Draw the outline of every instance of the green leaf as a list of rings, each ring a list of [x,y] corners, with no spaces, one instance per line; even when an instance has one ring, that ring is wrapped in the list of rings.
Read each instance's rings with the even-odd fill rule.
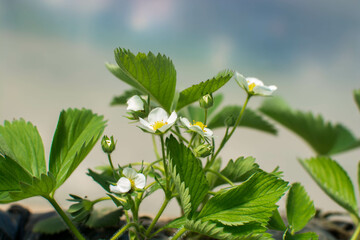
[[[112,99],[111,106],[122,105],[126,105],[129,98],[130,98],[135,95],[140,95],[144,94],[140,91],[136,89],[130,89],[132,90],[127,90],[121,95],[117,96]]]
[[[218,73],[218,75],[213,78],[206,81],[192,86],[180,92],[180,94],[178,102],[176,107],[176,111],[178,111],[184,107],[192,103],[197,101],[203,96],[214,92],[219,89],[224,85],[232,78],[233,74],[234,73],[230,70],[225,70]]]
[[[171,221],[164,226],[164,229],[169,228],[180,228],[184,226],[187,221],[187,218],[184,216],[177,218]]]
[[[244,112],[243,117],[241,121],[239,126],[248,127],[263,131],[272,134],[277,134],[277,131],[274,126],[265,120],[259,115],[251,109],[247,108]],[[234,120],[230,126],[234,125],[237,118],[240,113],[242,106],[225,106],[222,110],[217,113],[210,121],[208,124],[209,129],[213,129],[222,127],[226,127],[225,121],[229,118],[233,118]]]
[[[286,227],[282,218],[277,208],[276,210],[274,210],[273,214],[268,223],[268,226],[266,226],[270,229],[281,231],[286,231]]]
[[[239,157],[235,162],[231,159],[228,163],[227,165],[220,173],[226,177],[233,182],[241,182],[247,180],[252,174],[258,170],[259,166],[255,163],[255,159],[252,157],[243,158],[245,157]],[[214,187],[221,185],[226,183],[223,179],[217,178],[216,183],[215,181]]]
[[[345,127],[340,124],[333,125],[332,123],[324,121],[321,115],[315,117],[312,113],[292,110],[283,100],[274,97],[264,102],[260,109],[260,111],[298,135],[310,145],[317,154],[322,155],[331,155],[352,149],[360,145],[360,143]]]
[[[358,90],[354,90],[354,98],[357,105],[360,111],[360,89],[356,89]]]
[[[33,176],[38,177],[45,173],[46,175],[46,164],[45,160],[43,143],[41,138],[36,127],[29,122],[25,122],[24,118],[19,120],[14,120],[13,122],[5,121],[4,126],[0,126],[0,152],[3,155],[9,156],[12,160],[16,161],[19,165]]]
[[[110,184],[113,183],[117,182],[117,179],[114,178],[113,171],[109,168],[100,173],[100,174],[95,172],[90,169],[88,169],[88,171],[87,175],[91,177],[96,182],[105,190],[108,192],[110,192]]]
[[[164,55],[159,54],[156,56],[150,52],[147,55],[143,53],[138,53],[136,56],[128,50],[120,48],[115,49],[115,57],[118,67],[107,63],[107,68],[117,77],[143,93],[148,94],[168,112],[170,112],[173,99],[174,99],[176,83],[176,70],[171,60]]]
[[[181,202],[185,215],[189,218],[191,218],[206,195],[209,189],[209,186],[207,181],[203,170],[201,161],[194,156],[191,150],[184,145],[180,143],[171,135],[166,141],[166,145],[169,153],[169,169],[175,184],[175,186],[180,195]]]
[[[117,210],[109,209],[103,209],[99,210],[93,210],[89,219],[86,223],[86,227],[87,226],[91,228],[100,228],[116,226],[118,225],[120,221],[120,217],[122,216],[124,212],[123,209],[115,209]]]
[[[288,231],[284,233],[284,235],[283,239],[286,240],[317,240],[319,239],[317,234],[313,232],[309,232],[303,233],[292,235]]]
[[[358,213],[358,208],[355,196],[354,189],[353,185],[348,175],[342,167],[335,161],[330,158],[326,157],[318,157],[305,160],[300,160],[300,162],[305,169],[322,189],[326,194],[341,206],[351,213],[359,218]]]
[[[316,212],[314,205],[307,193],[304,187],[299,183],[294,183],[291,187],[287,198],[286,209],[288,222],[292,233],[297,232],[304,228],[311,218],[313,218]]]
[[[261,223],[262,225],[266,225],[274,210],[277,209],[276,203],[288,188],[287,185],[288,183],[270,174],[263,172],[258,172],[253,174],[251,178],[250,178],[242,184],[217,194],[207,202],[200,213],[197,218],[203,221],[215,221],[220,222],[225,225],[234,226],[242,225],[246,223],[253,222]]]
[[[26,183],[32,183],[32,176],[15,161],[9,157],[7,156],[4,157],[0,155],[0,192],[3,191],[15,191],[20,190],[20,181]]]
[[[206,175],[206,177],[210,187],[210,189],[212,189],[217,185],[215,185],[219,178],[217,175],[211,172],[207,172]],[[214,162],[210,167],[211,170],[218,172],[220,172],[220,169],[222,161],[221,158],[217,158]],[[224,182],[225,184],[225,181]]]
[[[191,220],[185,223],[185,229],[194,232],[209,236],[217,239],[232,240],[252,240],[267,239],[271,239],[269,234],[264,233],[266,229],[258,223],[253,222],[239,226],[227,226],[211,221],[206,221],[204,222],[200,220],[195,221]]]
[[[67,230],[67,227],[63,220],[61,219],[59,215],[55,215],[53,216],[39,221],[34,225],[33,232],[37,233],[50,234],[56,234]]]
[[[103,117],[94,114],[89,110],[84,109],[80,110],[76,109],[70,109],[61,112],[56,130],[54,135],[50,154],[49,169],[57,181],[56,188],[60,187],[87,155],[91,150],[100,137],[105,127],[105,121],[103,121]]]

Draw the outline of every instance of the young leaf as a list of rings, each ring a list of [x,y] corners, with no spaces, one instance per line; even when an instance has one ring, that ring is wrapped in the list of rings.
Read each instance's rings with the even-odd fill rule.
[[[266,225],[274,210],[277,208],[276,203],[278,201],[288,188],[287,185],[288,183],[270,174],[263,172],[256,172],[250,178],[242,184],[217,194],[207,202],[197,217],[203,221],[215,221],[220,222],[225,225],[236,226],[251,222],[257,222]]]
[[[41,138],[36,127],[29,122],[25,122],[24,118],[19,120],[14,120],[13,122],[5,121],[4,126],[0,126],[0,152],[4,155],[8,156],[13,160],[17,162],[20,166],[32,175],[39,178],[42,174],[46,174],[46,165],[45,160],[43,143]]]
[[[288,230],[284,234],[283,239],[286,240],[317,240],[319,239],[317,234],[313,232],[309,232],[297,234],[291,235]]]
[[[105,190],[108,192],[110,192],[110,184],[113,183],[117,182],[117,179],[115,179],[113,174],[112,170],[105,170],[101,173],[100,174],[91,170],[92,169],[88,169],[88,171],[87,175],[91,177],[96,182]]]
[[[305,160],[300,160],[300,162],[305,169],[322,189],[330,197],[341,206],[351,213],[359,218],[358,213],[358,208],[355,196],[354,189],[353,185],[349,177],[343,168],[335,161],[327,157],[318,157]]]
[[[255,159],[251,157],[243,158],[245,157],[239,157],[235,162],[231,159],[228,163],[226,167],[221,171],[222,176],[223,175],[233,182],[241,182],[247,180],[254,172],[258,170],[259,166],[255,163]],[[222,179],[218,178],[215,182],[214,187],[227,183]]]
[[[247,108],[245,111],[242,119],[239,126],[250,127],[259,130],[264,131],[271,134],[277,134],[277,131],[273,125],[262,118],[262,117],[252,110]],[[241,109],[241,106],[226,106],[213,117],[208,124],[209,129],[213,129],[226,126],[226,121],[229,117],[234,119],[230,126],[234,126],[236,119],[240,113]]]
[[[206,179],[204,171],[203,172],[201,161],[194,156],[191,150],[184,145],[180,143],[171,135],[166,141],[166,145],[169,152],[169,168],[177,190],[179,192],[182,206],[186,216],[190,219],[206,195],[209,189],[208,183]]]
[[[130,89],[132,90],[127,90],[121,95],[114,97],[110,105],[112,106],[121,105],[126,105],[129,98],[130,98],[135,95],[140,95],[144,94],[140,91],[136,89]]]
[[[192,103],[197,101],[203,96],[214,92],[220,88],[224,85],[232,78],[233,74],[233,72],[229,70],[223,70],[225,71],[221,71],[218,75],[213,78],[206,81],[192,86],[180,92],[180,94],[178,102],[176,107],[176,111],[178,111],[184,107]]]
[[[357,105],[360,111],[360,89],[356,89],[358,90],[354,90],[354,98]]]
[[[171,60],[164,55],[159,54],[156,56],[150,52],[147,55],[143,53],[138,53],[136,56],[128,50],[120,48],[115,49],[115,59],[119,67],[107,63],[107,68],[117,77],[145,94],[150,94],[153,99],[157,102],[168,112],[170,112],[175,93],[176,81],[176,70]]]
[[[288,194],[286,206],[287,217],[292,234],[299,231],[304,228],[311,218],[315,215],[316,211],[313,203],[310,199],[303,186],[298,183],[293,183]]]
[[[95,114],[88,110],[69,109],[61,112],[56,130],[54,136],[51,148],[49,166],[50,171],[56,179],[56,188],[58,188],[71,174],[87,155],[93,147],[103,132],[105,125],[105,121],[103,121],[103,117]]]
[[[360,145],[360,141],[356,140],[354,136],[343,126],[339,124],[334,125],[329,122],[325,122],[322,117],[319,115],[315,117],[312,113],[308,112],[294,111],[282,100],[278,98],[272,98],[264,102],[260,109],[260,111],[284,126],[298,135],[310,145],[317,154],[322,155],[330,155],[346,151],[359,146]]]

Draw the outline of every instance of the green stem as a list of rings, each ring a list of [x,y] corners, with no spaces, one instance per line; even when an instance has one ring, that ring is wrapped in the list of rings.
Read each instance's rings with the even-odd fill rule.
[[[178,136],[181,141],[181,142],[185,142],[188,143],[188,140],[182,136],[179,132],[172,130],[170,131],[177,136]]]
[[[49,196],[44,196],[44,198],[48,200],[50,203],[55,209],[66,224],[71,232],[73,233],[75,237],[79,240],[85,240],[85,239],[81,233],[78,230],[68,217],[55,200],[55,199]]]
[[[165,147],[163,135],[160,135],[161,144],[162,152],[163,162],[165,175],[166,183],[166,189],[167,191],[169,190],[169,186],[168,169],[166,159],[165,151]]]
[[[154,151],[156,156],[156,159],[160,159],[160,155],[158,151],[156,142],[155,137],[156,136],[152,135],[152,139]]]
[[[242,119],[244,111],[245,110],[250,98],[251,98],[252,95],[248,94],[248,95],[244,104],[236,121],[230,133],[224,138],[216,152],[212,158],[211,162],[213,162],[216,158],[219,153],[225,145],[230,138],[231,138],[232,134],[233,134],[240,123]]]
[[[209,110],[205,108],[204,111],[205,111],[204,124],[205,126],[207,122],[208,111]]]
[[[171,240],[175,240],[182,236],[187,230],[184,228],[180,228],[176,233],[171,239]]]
[[[188,148],[190,148],[192,143],[196,136],[196,133],[193,133],[188,145]]]
[[[109,152],[108,155],[107,153],[109,163],[113,172],[113,175],[116,180],[117,178],[117,174],[113,165],[111,155]]]
[[[351,238],[351,240],[359,240],[360,238],[360,224],[358,224],[356,230],[355,228],[355,232],[353,234]]]
[[[207,171],[212,173],[216,175],[220,178],[222,179],[233,187],[235,186],[233,182],[229,179],[220,173],[211,169],[207,169]]]
[[[133,227],[131,226],[136,226],[136,224],[134,223],[129,223],[127,224],[115,233],[110,239],[111,240],[116,240],[123,234],[124,234],[125,231],[129,229],[127,228]]]
[[[149,235],[151,232],[153,228],[162,214],[169,202],[169,199],[166,197],[159,211],[153,220],[151,224],[147,230],[145,234],[146,236],[150,236]]]

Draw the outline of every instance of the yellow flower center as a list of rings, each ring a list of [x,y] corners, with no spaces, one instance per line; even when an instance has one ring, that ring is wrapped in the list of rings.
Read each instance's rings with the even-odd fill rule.
[[[205,132],[207,131],[203,129],[206,127],[208,126],[204,124],[203,123],[198,121],[196,123],[195,120],[193,120],[193,124],[190,125],[194,126],[198,126],[203,130],[201,131]]]
[[[252,84],[248,85],[249,89],[249,91],[253,91],[253,88],[257,85],[254,83],[250,83]],[[247,81],[248,83],[250,82],[248,81]]]
[[[129,182],[130,180],[131,185],[131,189],[135,189],[135,183],[133,179],[128,178]]]
[[[158,121],[154,122],[155,123],[151,125],[149,125],[153,127],[154,131],[158,130],[159,128],[164,127],[162,126],[169,124],[166,122],[161,121]]]

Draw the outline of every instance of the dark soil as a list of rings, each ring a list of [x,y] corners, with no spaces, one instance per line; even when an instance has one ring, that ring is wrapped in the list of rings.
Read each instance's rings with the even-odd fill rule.
[[[13,205],[6,211],[0,211],[0,240],[45,240],[49,239],[54,240],[69,240],[73,239],[71,234],[67,231],[65,231],[55,234],[50,235],[46,234],[36,233],[32,231],[34,225],[40,220],[46,219],[55,215],[57,213],[53,212],[38,214],[33,214],[28,210],[18,205]],[[304,230],[304,232],[312,231],[318,234],[320,240],[335,240],[337,239],[346,240],[350,239],[351,235],[354,230],[353,224],[349,221],[339,220],[339,216],[344,214],[332,213],[324,213],[318,212],[316,216],[308,225]],[[86,239],[93,240],[108,239],[126,222],[122,221],[119,221],[118,226],[103,228],[90,228],[83,226],[79,227],[80,232],[85,235]],[[170,230],[162,233],[154,238],[160,240],[165,239],[174,234],[174,230]],[[268,231],[273,234],[274,239],[282,240],[282,233],[275,231]],[[141,220],[146,228],[151,222],[151,218],[147,217],[142,217]],[[163,226],[167,222],[162,222],[160,221],[157,227]],[[123,240],[128,240],[127,234],[119,239]],[[183,239],[193,239],[196,237],[189,236]],[[198,239],[211,239],[207,237],[195,238]]]

